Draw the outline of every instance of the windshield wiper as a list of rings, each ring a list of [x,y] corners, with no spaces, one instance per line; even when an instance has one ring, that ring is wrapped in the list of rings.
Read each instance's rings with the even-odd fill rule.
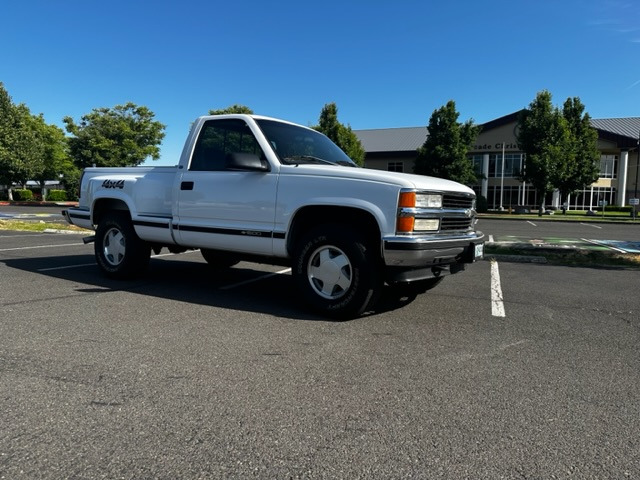
[[[332,161],[309,155],[296,155],[283,158],[284,161],[292,163],[297,165],[303,163],[315,163],[322,164],[337,165],[337,163]]]

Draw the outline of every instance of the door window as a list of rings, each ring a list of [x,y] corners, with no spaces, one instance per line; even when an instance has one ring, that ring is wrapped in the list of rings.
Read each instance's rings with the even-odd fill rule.
[[[241,119],[228,119],[226,120],[210,120],[205,123],[201,131],[194,150],[189,170],[194,171],[218,171],[227,169],[227,157],[232,153],[253,153],[264,159],[263,153],[248,125]]]

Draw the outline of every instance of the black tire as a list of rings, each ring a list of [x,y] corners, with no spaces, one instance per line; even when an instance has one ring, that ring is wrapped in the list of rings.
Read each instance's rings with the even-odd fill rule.
[[[150,245],[139,238],[136,234],[128,213],[117,211],[106,213],[101,219],[96,230],[95,247],[95,255],[97,263],[105,275],[112,278],[123,279],[135,277],[143,273],[148,266],[151,250]]]
[[[240,262],[233,254],[228,254],[219,252],[214,250],[206,249],[201,248],[200,250],[203,257],[206,260],[210,267],[217,269],[224,269],[229,268]]]
[[[382,290],[381,261],[371,246],[363,237],[350,227],[341,225],[323,225],[315,228],[304,235],[295,252],[292,274],[305,302],[314,309],[331,318],[345,319],[353,318],[374,307]]]

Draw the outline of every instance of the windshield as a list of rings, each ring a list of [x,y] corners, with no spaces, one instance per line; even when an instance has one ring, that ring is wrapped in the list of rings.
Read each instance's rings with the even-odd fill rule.
[[[357,165],[337,146],[331,140],[321,133],[306,128],[271,120],[256,120],[282,163],[287,164],[329,164],[356,167]]]

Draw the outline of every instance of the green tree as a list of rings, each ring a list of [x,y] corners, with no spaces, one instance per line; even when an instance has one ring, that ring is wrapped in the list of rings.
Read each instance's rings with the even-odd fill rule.
[[[572,154],[571,136],[568,124],[561,111],[552,105],[550,92],[545,91],[539,92],[528,108],[521,113],[518,123],[518,132],[517,137],[520,147],[525,154],[525,165],[522,180],[531,183],[537,191],[540,204],[539,215],[544,213],[545,198],[568,174],[571,169],[567,164]]]
[[[71,117],[65,117],[66,130],[74,136],[69,138],[69,152],[78,168],[85,168],[93,165],[112,167],[137,166],[149,157],[156,161],[160,156],[159,146],[164,136],[165,125],[154,120],[154,113],[145,106],[138,106],[132,103],[128,103],[110,108],[101,108],[95,109],[90,113],[83,116],[77,125]]]
[[[44,144],[38,134],[36,119],[24,104],[14,105],[11,98],[1,82],[0,85],[0,184],[6,184],[8,188],[9,199],[13,199],[12,190],[12,184],[16,183],[24,185],[42,170],[42,155]]]
[[[253,110],[246,106],[238,104],[234,104],[224,109],[209,110],[209,115],[237,114],[254,114]]]
[[[70,174],[75,167],[71,158],[68,153],[67,144],[67,140],[63,130],[54,125],[50,125],[45,122],[43,117],[40,115],[34,118],[34,126],[42,144],[41,161],[41,168],[32,178],[40,183],[43,199],[46,200],[45,183],[48,180],[55,180],[59,179],[61,175]]]
[[[453,180],[467,185],[471,185],[477,182],[477,175],[474,170],[472,161],[468,156],[468,150],[480,131],[480,127],[473,124],[473,120],[468,120],[464,123],[458,122],[459,114],[456,110],[455,102],[451,99],[446,105],[433,112],[428,125],[428,136],[424,144],[419,148],[414,168],[414,172],[418,174],[427,175]]]
[[[318,125],[312,128],[324,134],[330,139],[339,147],[359,166],[364,166],[364,161],[366,153],[360,141],[352,129],[350,125],[344,125],[338,121],[338,110],[336,104],[332,102],[324,106],[320,114]]]
[[[569,195],[598,180],[599,172],[599,151],[597,147],[598,134],[596,129],[591,126],[591,120],[589,114],[585,112],[585,107],[577,96],[566,100],[563,106],[563,116],[567,122],[570,134],[570,152],[566,159],[566,164],[562,175],[555,184],[564,199]]]

